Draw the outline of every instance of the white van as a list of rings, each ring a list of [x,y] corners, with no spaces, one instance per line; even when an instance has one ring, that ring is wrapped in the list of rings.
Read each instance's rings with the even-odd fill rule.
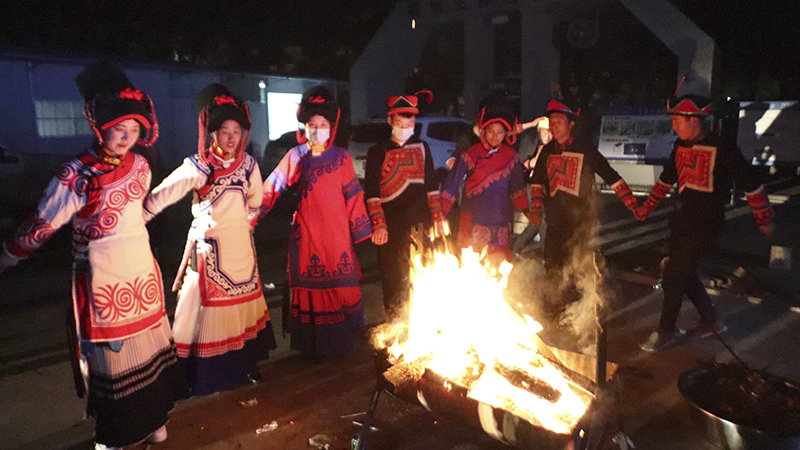
[[[447,171],[446,161],[454,152],[459,139],[472,132],[472,124],[469,120],[458,117],[422,116],[416,118],[415,135],[430,145],[434,167],[438,171]],[[377,143],[390,137],[391,129],[386,118],[375,118],[363,123],[354,125],[349,140],[347,149],[353,159],[355,170],[358,178],[363,180],[368,149]]]

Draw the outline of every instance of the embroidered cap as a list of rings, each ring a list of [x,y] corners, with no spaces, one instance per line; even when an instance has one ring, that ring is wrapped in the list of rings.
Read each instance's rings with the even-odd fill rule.
[[[502,101],[495,99],[486,99],[478,112],[476,116],[476,122],[481,131],[493,123],[500,123],[507,131],[506,141],[510,144],[516,143],[516,134],[512,132],[516,130],[518,122],[517,116],[513,110]],[[485,141],[485,137],[481,133],[481,139],[488,148],[488,144]]]
[[[691,94],[679,97],[672,96],[667,103],[667,112],[671,115],[698,116],[706,116],[712,113],[712,101],[699,95]]]
[[[208,85],[199,92],[195,98],[197,107],[201,110],[202,121],[201,125],[205,127],[209,133],[219,130],[224,122],[228,120],[235,120],[245,130],[251,130],[251,125],[249,109],[246,102],[235,96],[223,85],[219,83],[213,83]]]
[[[402,95],[389,97],[387,102],[388,106],[388,115],[390,116],[394,114],[403,113],[411,114],[415,115],[419,114],[419,96],[425,96],[426,98],[427,104],[431,104],[433,100],[433,93],[429,90],[421,90],[412,95]]]
[[[574,120],[579,117],[581,112],[580,107],[575,112],[568,106],[563,102],[553,99],[548,103],[547,108],[545,115],[549,117],[553,113],[562,113]]]
[[[82,72],[77,75],[75,80],[79,90],[85,101],[85,115],[98,140],[102,143],[102,137],[100,131],[108,129],[123,121],[130,119],[136,120],[140,125],[140,134],[138,142],[141,145],[152,145],[158,137],[158,124],[151,98],[146,94],[134,87],[122,69],[115,64],[105,60],[101,60],[84,68]]]

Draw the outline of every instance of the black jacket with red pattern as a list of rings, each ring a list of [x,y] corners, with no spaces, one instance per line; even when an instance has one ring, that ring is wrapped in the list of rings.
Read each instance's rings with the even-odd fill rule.
[[[719,136],[709,133],[696,142],[676,141],[668,163],[664,165],[659,181],[662,186],[678,184],[680,206],[673,222],[673,226],[691,226],[703,224],[721,224],[724,220],[724,207],[729,202],[733,180],[737,183],[737,187],[749,193],[758,190],[760,185],[753,170],[747,163],[740,151],[735,146],[723,145]]]
[[[533,201],[536,202],[537,192],[544,197],[544,207],[548,225],[563,226],[575,226],[586,219],[591,210],[589,197],[593,194],[595,174],[599,175],[607,184],[612,185],[623,179],[610,165],[604,156],[594,147],[588,145],[575,143],[571,140],[562,146],[554,139],[543,147],[530,180],[531,184]]]
[[[385,227],[384,213],[390,217],[399,218],[407,224],[420,223],[431,223],[431,219],[440,221],[443,216],[431,152],[427,143],[413,134],[402,147],[389,138],[376,144],[368,150],[365,169],[364,187],[368,210],[374,226],[378,228]]]

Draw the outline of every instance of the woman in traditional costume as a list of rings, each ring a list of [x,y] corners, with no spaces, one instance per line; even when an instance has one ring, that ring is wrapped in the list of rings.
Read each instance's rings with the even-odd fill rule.
[[[289,240],[289,261],[288,268],[292,301],[291,348],[311,357],[335,355],[348,352],[354,344],[354,339],[363,328],[364,322],[360,286],[360,271],[353,244],[371,238],[372,226],[365,207],[363,190],[356,176],[350,156],[345,149],[333,144],[339,120],[340,111],[329,91],[319,85],[304,93],[297,114],[298,122],[305,124],[305,134],[298,130],[299,145],[290,149],[265,182],[261,216],[270,211],[281,193],[291,186],[295,186],[300,200],[294,215]]]
[[[256,220],[263,194],[260,170],[254,158],[245,152],[251,123],[246,103],[232,95],[226,87],[215,83],[198,93],[199,123],[198,153],[189,157],[144,200],[145,220],[149,220],[169,205],[176,203],[189,192],[193,192],[192,213],[194,218],[188,234],[186,249],[173,289],[180,291],[173,327],[178,354],[193,395],[206,395],[258,379],[257,362],[268,358],[270,350],[276,347],[268,309],[262,292],[251,226]],[[205,145],[210,134],[210,145]]]
[[[462,152],[442,186],[441,192],[442,204],[445,214],[449,213],[463,184],[464,191],[461,203],[458,239],[459,248],[472,247],[475,252],[486,251],[490,261],[497,266],[502,260],[511,258],[510,243],[511,224],[514,208],[530,215],[530,207],[526,190],[525,169],[512,145],[517,137],[511,133],[516,129],[517,120],[512,110],[504,105],[497,103],[483,106],[476,117],[481,141]]]
[[[73,229],[73,294],[77,357],[83,381],[77,384],[81,398],[88,392],[87,414],[96,419],[96,449],[115,449],[145,441],[152,443],[165,441],[168,414],[183,391],[176,367],[177,357],[165,309],[161,273],[151,252],[141,206],[150,186],[151,172],[145,158],[130,151],[135,144],[152,145],[158,136],[158,126],[150,97],[134,88],[121,69],[106,63],[98,63],[87,68],[75,79],[86,102],[86,116],[96,137],[95,143],[78,157],[64,164],[48,186],[36,212],[6,244],[0,260],[0,272],[33,253],[62,226],[71,221]]]

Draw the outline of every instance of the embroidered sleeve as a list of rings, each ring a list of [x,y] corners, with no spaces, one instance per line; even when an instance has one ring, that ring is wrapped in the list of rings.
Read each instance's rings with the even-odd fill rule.
[[[258,166],[253,159],[253,169],[250,174],[249,179],[249,188],[247,194],[248,219],[251,225],[255,225],[263,198],[263,183],[259,166]]]
[[[427,195],[429,209],[433,223],[445,221],[445,215],[443,211],[442,204],[441,193],[438,191],[430,191]]]
[[[666,196],[669,192],[671,190],[672,186],[659,179],[652,189],[651,193],[645,201],[642,206],[647,212],[651,212],[656,209],[659,204]]]
[[[531,216],[529,219],[532,225],[537,226],[541,225],[543,209],[544,186],[541,184],[531,184]]]
[[[199,189],[208,178],[209,174],[207,169],[200,163],[190,158],[186,158],[181,166],[177,168],[156,187],[151,192],[144,201],[143,212],[145,222],[149,222],[165,208],[177,202],[193,189]]]
[[[355,244],[371,237],[373,230],[372,224],[366,210],[364,200],[364,192],[356,176],[350,156],[342,150],[346,154],[345,159],[341,167],[343,184],[342,189],[348,214],[351,239]]]
[[[510,175],[509,184],[509,198],[516,209],[527,213],[530,211],[530,207],[526,190],[525,174],[523,165],[519,162],[517,157],[515,156],[515,162]]]
[[[759,186],[756,190],[746,193],[746,197],[749,205],[751,208],[756,221],[758,225],[766,225],[773,221],[774,215],[773,208],[763,186]]]
[[[468,164],[464,156],[467,152],[463,152],[450,172],[445,180],[442,184],[441,193],[441,198],[442,210],[445,215],[449,214],[450,211],[455,202],[462,184],[463,184],[468,168]]]
[[[87,198],[88,178],[86,173],[82,172],[82,167],[76,160],[61,167],[58,174],[48,185],[35,213],[18,228],[14,237],[5,244],[5,252],[17,261],[30,255],[42,245],[62,226],[71,220],[74,215],[86,204]]]
[[[616,195],[620,198],[622,202],[629,210],[634,211],[638,204],[638,203],[632,192],[631,188],[628,186],[624,179],[620,178],[618,181],[611,185],[611,187],[614,191]]]
[[[372,197],[374,198],[367,199],[366,203],[369,216],[371,220],[372,224],[374,230],[387,229],[387,225],[385,220],[385,216],[381,200],[377,197]]]
[[[263,217],[271,210],[278,198],[286,189],[297,181],[300,171],[300,157],[296,146],[284,156],[277,166],[267,178],[263,184],[263,196],[260,208],[259,218]]]

